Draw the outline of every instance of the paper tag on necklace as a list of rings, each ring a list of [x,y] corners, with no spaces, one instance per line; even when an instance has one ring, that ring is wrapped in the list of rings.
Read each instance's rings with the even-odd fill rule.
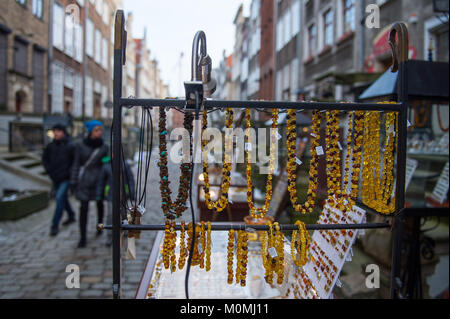
[[[321,156],[324,155],[323,147],[322,146],[318,146],[317,145],[316,150],[317,155]]]
[[[388,133],[390,134],[394,133],[394,125],[391,124],[388,128]]]
[[[313,133],[310,133],[311,136],[315,138],[317,137],[317,135]]]
[[[338,278],[336,282],[336,286],[340,288],[342,288],[343,285],[339,278]]]
[[[282,137],[277,131],[276,136],[277,140],[283,139],[282,138]]]
[[[343,149],[341,144],[338,140],[338,143],[337,143],[340,150],[341,152]]]
[[[347,263],[348,262],[351,262],[352,261],[352,257],[349,253],[346,258]]]
[[[245,150],[248,151],[252,151],[252,144],[250,143],[245,143]]]
[[[412,125],[410,121],[408,119],[407,123],[407,127],[411,127]]]
[[[297,156],[295,159],[296,160],[296,164],[300,166],[301,165],[304,163],[299,159],[298,158]]]
[[[270,256],[273,258],[279,257],[278,256],[276,249],[274,247],[270,247],[268,251]]]
[[[201,255],[203,251],[200,243],[198,243],[198,253]]]

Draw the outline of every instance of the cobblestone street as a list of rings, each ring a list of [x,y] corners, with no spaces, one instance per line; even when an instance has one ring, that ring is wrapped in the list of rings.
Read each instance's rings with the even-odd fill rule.
[[[54,200],[48,208],[15,222],[0,222],[0,298],[112,298],[112,248],[105,245],[106,239],[106,233],[99,237],[95,236],[95,228],[97,220],[95,202],[91,203],[89,213],[88,236],[88,248],[80,249],[76,248],[79,238],[78,222],[65,228],[61,226],[60,231],[57,237],[49,237],[50,224],[54,209]],[[134,298],[135,293],[156,235],[156,232],[142,232],[141,239],[136,241],[137,260],[123,260],[122,287],[123,298]],[[163,223],[164,219],[160,210],[151,208],[160,208],[160,198],[158,184],[159,172],[156,165],[156,161],[152,158],[151,169],[147,191],[147,211],[144,217],[144,223]],[[80,268],[80,289],[66,289],[66,279],[68,275],[65,268],[70,264],[77,264]],[[178,166],[170,166],[170,179],[172,183],[172,189],[176,190],[178,178]],[[78,201],[71,197],[71,202],[78,215]],[[122,249],[123,257],[126,249]]]

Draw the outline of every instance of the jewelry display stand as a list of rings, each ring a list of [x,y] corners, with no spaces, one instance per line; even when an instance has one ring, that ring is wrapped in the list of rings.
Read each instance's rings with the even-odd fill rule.
[[[405,195],[407,123],[408,90],[405,80],[408,75],[408,33],[405,23],[396,23],[392,26],[390,36],[390,43],[393,55],[393,71],[399,70],[398,103],[381,104],[371,103],[286,102],[272,101],[223,101],[203,99],[204,87],[196,82],[197,78],[193,77],[193,82],[185,82],[186,91],[186,100],[176,99],[139,99],[122,97],[122,78],[123,66],[126,62],[126,53],[127,33],[124,28],[125,24],[124,12],[120,10],[116,13],[114,51],[114,99],[112,141],[112,154],[122,154],[122,109],[127,108],[138,108],[150,109],[154,107],[167,107],[183,109],[192,112],[197,118],[202,109],[211,110],[215,108],[263,109],[296,110],[326,110],[398,112],[398,135],[396,148],[397,156],[396,161],[395,208],[394,217],[404,210]],[[121,208],[122,200],[121,196],[113,196],[113,225],[104,225],[104,229],[112,229],[113,235],[113,298],[121,298],[122,255],[121,246],[123,231],[164,231],[164,225],[141,225],[123,224],[121,216]],[[398,298],[401,255],[399,237],[396,237],[397,225],[388,222],[380,223],[364,223],[362,219],[357,219],[356,223],[332,224],[318,224],[306,225],[306,230],[326,230],[333,231],[384,228],[391,228],[396,238],[393,245],[392,260],[391,298]],[[212,224],[212,231],[248,230],[249,225],[241,224]],[[121,194],[122,182],[121,174],[115,173],[113,177],[113,194]],[[113,156],[112,161],[113,172],[121,172],[122,161],[120,156]],[[280,225],[281,231],[291,231],[297,229],[297,225]],[[269,230],[267,225],[252,225],[251,228],[257,231],[262,230]],[[144,273],[142,280],[150,283],[151,279],[149,274]],[[157,260],[158,251],[152,251],[151,255]],[[312,237],[317,242],[321,241],[318,234]],[[329,293],[322,291],[321,297],[329,297]],[[351,238],[347,238],[353,242],[356,237],[356,230]],[[199,72],[193,63],[193,74]],[[332,287],[337,281],[337,276],[329,288],[330,292]],[[198,47],[194,46],[193,62]],[[203,38],[202,47],[206,47],[206,42]],[[180,231],[180,225],[176,224],[175,229]],[[304,271],[310,272],[308,265]],[[226,249],[221,252],[226,256]],[[346,256],[351,252],[347,251]],[[220,258],[226,260],[224,256]]]

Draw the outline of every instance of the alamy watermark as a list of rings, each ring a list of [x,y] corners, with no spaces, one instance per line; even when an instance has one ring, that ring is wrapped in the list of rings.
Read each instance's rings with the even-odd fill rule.
[[[374,264],[368,264],[366,267],[365,271],[367,275],[365,282],[366,287],[370,289],[379,289],[380,287],[380,270],[378,265]]]
[[[278,169],[278,141],[280,137],[277,129],[269,128],[250,128],[246,129],[238,128],[221,130],[214,127],[210,127],[201,132],[201,120],[194,121],[193,139],[193,154],[191,158],[190,153],[190,143],[189,132],[184,128],[176,128],[171,131],[169,135],[169,140],[174,142],[168,155],[171,162],[176,164],[185,163],[190,163],[199,164],[204,162],[211,163],[224,163],[228,164],[245,162],[245,152],[249,153],[248,162],[259,166],[259,174],[266,174],[272,173]],[[204,153],[201,146],[202,141],[206,142],[204,146]],[[273,158],[273,163],[269,166],[271,157]],[[248,140],[245,139],[247,134]]]
[[[66,288],[71,289],[75,289],[73,288],[79,289],[80,287],[80,270],[78,265],[74,264],[68,264],[66,268],[66,273],[70,273],[66,278]]]
[[[374,4],[370,4],[368,5],[367,5],[365,10],[368,15],[366,16],[365,21],[365,26],[370,29],[376,28],[380,28],[380,9],[378,5]]]

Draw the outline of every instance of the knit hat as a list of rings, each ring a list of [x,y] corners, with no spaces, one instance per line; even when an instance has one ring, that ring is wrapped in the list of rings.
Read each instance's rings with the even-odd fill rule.
[[[103,126],[102,122],[101,122],[97,120],[90,120],[92,121],[85,122],[84,126],[87,128],[89,134],[92,133],[93,129],[97,126]]]
[[[65,132],[63,133],[67,133],[66,128],[63,124],[55,124],[52,128],[52,130],[59,130]]]

